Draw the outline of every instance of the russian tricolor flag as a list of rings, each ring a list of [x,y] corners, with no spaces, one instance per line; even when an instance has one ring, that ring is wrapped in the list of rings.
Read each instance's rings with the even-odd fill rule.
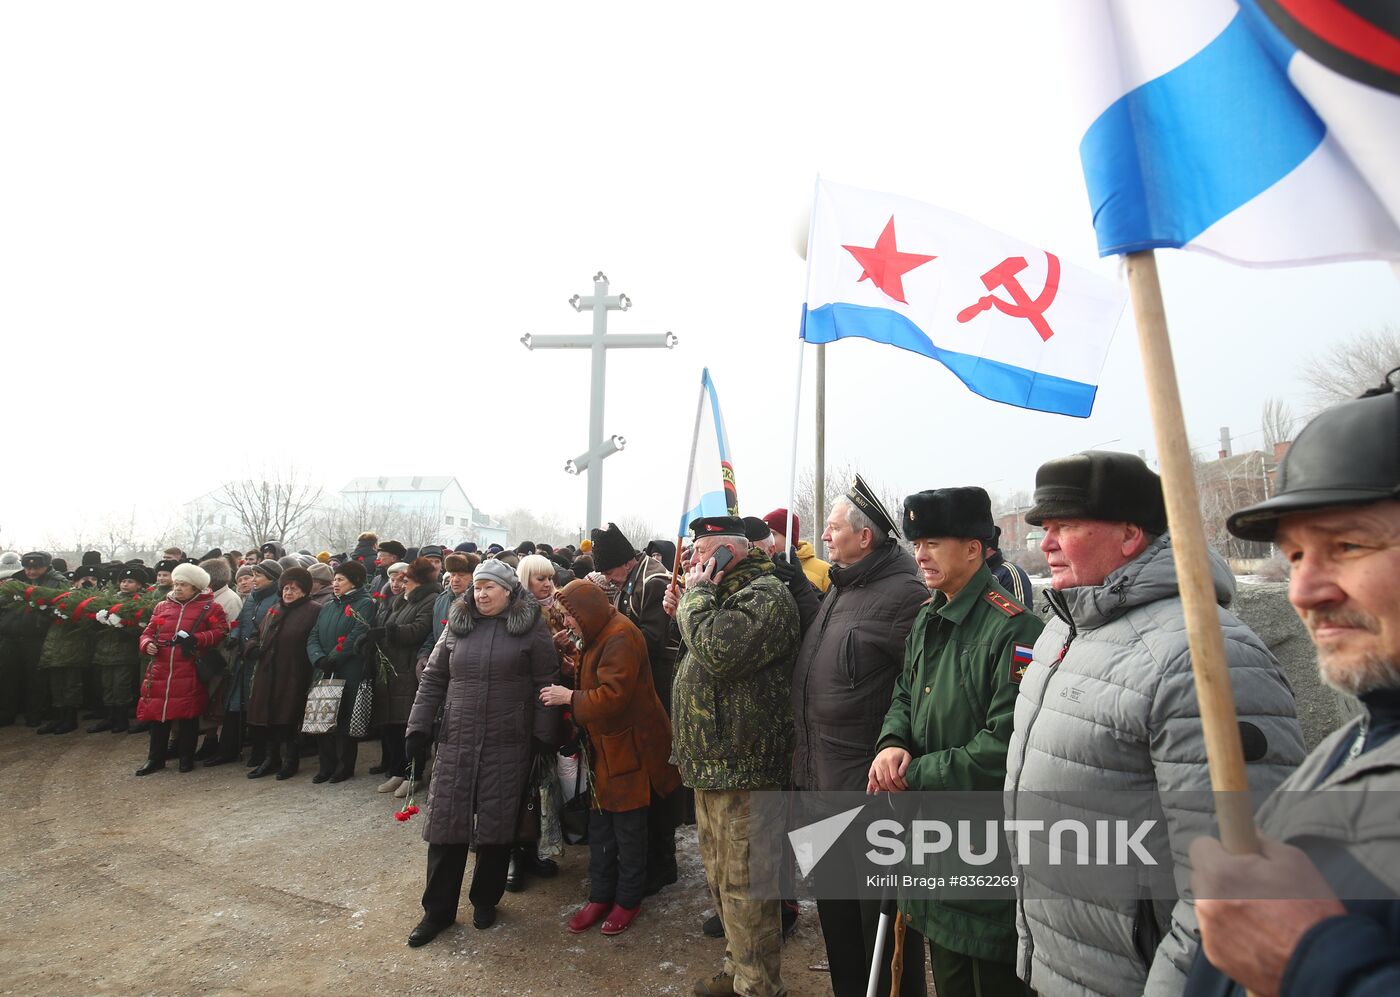
[[[1117,283],[1066,263],[1054,254],[1008,237],[961,215],[910,199],[818,180],[808,239],[808,283],[801,335],[810,344],[855,337],[889,344],[939,361],[975,393],[997,402],[1085,418],[1091,413],[1106,352],[1127,299]]]
[[[1271,266],[1358,259],[1400,260],[1400,46],[1393,12],[1388,27],[1361,16],[1367,5],[1330,0],[1180,0],[1167,4],[1125,0],[1077,0],[1066,6],[1067,52],[1083,89],[1078,107],[1081,155],[1102,256],[1162,247],[1197,249],[1246,265]]]

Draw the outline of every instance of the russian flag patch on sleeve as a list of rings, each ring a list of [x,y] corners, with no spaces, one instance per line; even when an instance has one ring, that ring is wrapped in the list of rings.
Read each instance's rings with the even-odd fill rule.
[[[1012,648],[1010,678],[1013,683],[1020,683],[1026,671],[1033,659],[1033,646],[1015,643]]]

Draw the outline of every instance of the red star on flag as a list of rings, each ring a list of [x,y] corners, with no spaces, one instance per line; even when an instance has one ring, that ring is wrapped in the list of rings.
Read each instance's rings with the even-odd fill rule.
[[[859,280],[870,279],[876,287],[896,301],[907,304],[902,287],[902,275],[921,265],[937,258],[936,256],[900,252],[897,248],[893,215],[872,248],[842,245],[864,269]]]

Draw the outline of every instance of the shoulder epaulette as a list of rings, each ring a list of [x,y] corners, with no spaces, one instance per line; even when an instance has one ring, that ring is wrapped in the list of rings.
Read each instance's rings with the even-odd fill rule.
[[[1026,611],[1018,605],[998,592],[990,590],[985,594],[985,600],[1009,617],[1014,617]]]

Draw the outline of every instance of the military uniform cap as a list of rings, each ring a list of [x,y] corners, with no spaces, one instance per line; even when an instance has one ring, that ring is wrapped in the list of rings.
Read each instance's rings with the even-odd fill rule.
[[[844,496],[874,523],[883,540],[891,534],[898,538],[900,533],[892,517],[869,486],[860,475],[856,474]]]
[[[706,536],[724,536],[747,537],[745,523],[741,518],[733,516],[698,517],[689,524],[688,528],[696,540]]]
[[[23,568],[49,568],[52,564],[52,560],[51,555],[46,552],[31,552],[23,555],[21,559],[21,564]]]
[[[100,579],[104,576],[101,569],[98,565],[88,564],[82,564],[72,572],[71,580],[75,582],[88,577]]]
[[[1024,517],[1028,524],[1039,526],[1047,519],[1080,519],[1133,523],[1149,533],[1160,534],[1166,532],[1167,520],[1160,479],[1139,456],[1115,451],[1086,451],[1048,461],[1037,470],[1032,507]]]
[[[1281,516],[1330,507],[1361,505],[1400,498],[1400,396],[1388,383],[1361,398],[1343,403],[1321,413],[1303,428],[1283,458],[1277,471],[1274,497],[1235,512],[1226,521],[1228,531],[1241,539],[1272,542]]]
[[[153,570],[158,573],[162,571],[171,572],[177,567],[180,562],[176,560],[166,559],[156,563]]]
[[[129,579],[134,580],[143,585],[148,584],[150,580],[144,568],[138,565],[129,565],[121,570],[117,575],[117,580],[120,581]]]
[[[996,528],[992,520],[989,494],[981,487],[969,486],[926,490],[907,497],[904,502],[903,534],[910,539],[937,537],[971,538],[986,541],[993,536]]]

